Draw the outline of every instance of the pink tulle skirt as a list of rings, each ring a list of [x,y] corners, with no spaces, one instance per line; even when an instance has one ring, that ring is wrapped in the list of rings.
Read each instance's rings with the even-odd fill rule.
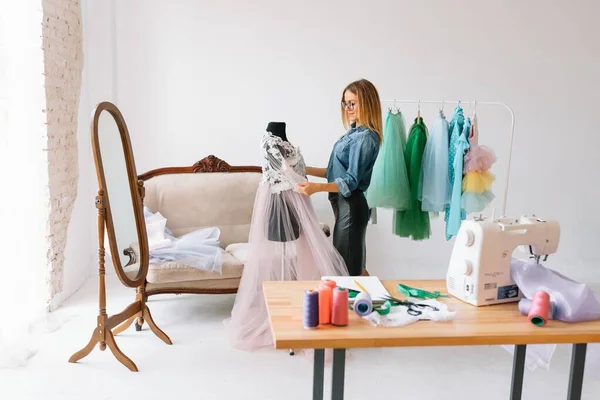
[[[483,172],[489,170],[494,163],[495,163],[497,159],[492,149],[485,146],[478,146],[470,149],[465,156],[464,161],[464,172],[465,174],[472,171],[478,171]]]
[[[230,342],[236,348],[246,350],[254,350],[273,345],[262,287],[263,281],[298,280],[320,280],[322,276],[331,275],[335,276],[348,275],[345,262],[321,228],[309,197],[291,190],[276,194],[272,194],[268,184],[261,183],[256,196],[250,230],[248,254],[231,316],[225,323]]]

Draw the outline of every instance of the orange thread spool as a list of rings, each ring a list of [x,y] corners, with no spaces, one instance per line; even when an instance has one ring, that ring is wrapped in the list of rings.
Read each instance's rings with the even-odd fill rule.
[[[321,283],[331,288],[332,290],[336,288],[337,285],[335,281],[331,280],[323,280]]]
[[[331,280],[325,280],[321,281],[320,285],[324,285],[330,288],[332,292],[331,296],[330,297],[330,313],[332,312],[333,306],[333,292],[337,286],[337,284],[335,281]]]
[[[332,290],[329,286],[322,284],[317,288],[319,299],[319,324],[329,324],[331,319],[332,300]]]

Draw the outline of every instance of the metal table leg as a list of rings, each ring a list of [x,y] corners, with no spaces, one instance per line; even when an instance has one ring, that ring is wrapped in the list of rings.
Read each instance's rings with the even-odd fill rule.
[[[585,363],[587,344],[583,344],[574,344],[572,351],[571,366],[567,400],[581,400],[583,382]]]
[[[313,383],[313,400],[323,400],[324,382],[324,349],[314,349],[314,360]]]
[[[332,376],[332,400],[343,400],[344,396],[344,381],[345,367],[346,349],[334,349],[333,359]]]
[[[521,400],[524,374],[525,363],[526,355],[526,345],[516,345],[515,348],[513,360],[513,367],[510,400]]]

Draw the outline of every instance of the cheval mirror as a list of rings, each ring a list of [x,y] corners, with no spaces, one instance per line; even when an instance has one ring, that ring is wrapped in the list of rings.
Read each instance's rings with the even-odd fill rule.
[[[117,107],[108,101],[98,104],[93,114],[91,129],[92,146],[99,187],[95,201],[98,214],[98,220],[99,314],[97,320],[97,325],[87,346],[70,357],[69,362],[74,363],[88,355],[98,342],[100,350],[104,351],[107,345],[117,360],[131,370],[137,372],[137,366],[117,346],[114,336],[126,330],[135,320],[137,330],[141,330],[142,323],[146,321],[151,330],[167,344],[173,344],[168,336],[157,327],[146,304],[144,285],[149,265],[149,253],[147,235],[143,212],[143,182],[138,182],[136,169],[129,134],[123,116]],[[136,300],[119,313],[108,317],[106,310],[105,257],[105,231],[109,242],[111,258],[118,277],[122,284],[131,288],[137,288]]]

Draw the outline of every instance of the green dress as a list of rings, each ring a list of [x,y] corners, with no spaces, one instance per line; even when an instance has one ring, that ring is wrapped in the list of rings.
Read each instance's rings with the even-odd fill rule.
[[[408,210],[397,210],[394,214],[394,222],[393,226],[395,234],[401,237],[410,237],[414,240],[421,240],[428,239],[431,233],[430,226],[430,221],[428,212],[422,210],[421,202],[418,198],[418,188],[421,177],[421,173],[422,161],[428,135],[427,128],[422,118],[417,118],[411,128],[406,147],[405,158],[408,175],[410,190],[410,202]]]
[[[406,148],[406,130],[403,115],[399,112],[396,114],[388,112],[385,125],[383,142],[373,168],[371,181],[368,189],[366,192],[366,198],[370,208],[374,208],[379,207],[400,210],[405,210],[409,207],[410,201],[410,189],[408,179],[404,152]]]

